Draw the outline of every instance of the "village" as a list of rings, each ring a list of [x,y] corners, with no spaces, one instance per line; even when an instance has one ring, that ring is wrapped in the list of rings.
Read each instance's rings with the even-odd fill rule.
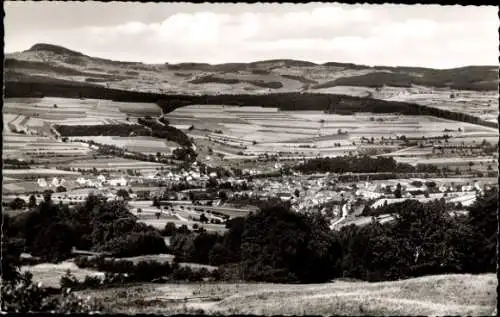
[[[332,229],[367,218],[365,210],[378,208],[410,199],[426,202],[442,199],[455,205],[455,211],[462,212],[476,201],[476,197],[496,185],[496,178],[483,178],[475,179],[460,177],[436,178],[407,178],[380,180],[367,178],[361,179],[342,179],[342,174],[328,173],[304,174],[300,172],[285,170],[283,163],[270,164],[274,174],[268,177],[259,177],[259,169],[249,168],[240,171],[240,176],[228,175],[219,171],[208,171],[207,166],[203,166],[195,161],[190,164],[188,168],[172,169],[162,167],[142,174],[133,170],[108,171],[95,169],[65,176],[39,177],[31,191],[12,192],[4,195],[3,206],[27,206],[32,194],[38,202],[43,201],[43,192],[52,192],[52,200],[56,203],[72,205],[84,202],[90,194],[101,194],[109,200],[126,200],[132,212],[146,223],[161,228],[171,219],[178,227],[184,224],[191,228],[204,226],[203,220],[209,217],[205,225],[209,231],[224,231],[224,224],[227,219],[237,216],[243,216],[254,210],[260,202],[276,199],[288,204],[295,211],[301,213],[321,212],[332,223]],[[71,173],[78,169],[72,168]]]

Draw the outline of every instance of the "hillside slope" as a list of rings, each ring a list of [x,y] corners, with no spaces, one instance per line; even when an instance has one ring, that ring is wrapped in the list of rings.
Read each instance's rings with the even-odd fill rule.
[[[393,282],[384,282],[376,283],[337,281],[323,284],[297,285],[275,284],[183,284],[148,285],[100,291],[84,291],[105,300],[109,313],[155,313],[168,314],[183,313],[228,314],[289,315],[491,315],[496,307],[496,296],[497,280],[495,274],[471,275],[443,275],[423,277]]]
[[[339,87],[357,87],[376,88],[389,87],[410,88],[416,85],[432,89],[492,91],[498,89],[498,68],[494,66],[474,66],[443,70],[412,67],[397,67],[371,66],[332,62],[321,64],[296,60],[271,60],[248,63],[230,63],[213,65],[202,63],[160,64],[154,65],[135,62],[123,62],[89,56],[76,51],[52,44],[37,44],[25,51],[5,55],[6,82],[21,74],[42,76],[79,82],[91,82],[111,88],[162,93],[200,94],[229,93],[244,93],[257,94],[273,92],[296,92],[300,91],[319,92],[325,89]]]

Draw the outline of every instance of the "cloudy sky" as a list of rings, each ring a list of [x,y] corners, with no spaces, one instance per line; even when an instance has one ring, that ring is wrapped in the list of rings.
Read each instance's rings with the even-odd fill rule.
[[[150,63],[206,62],[210,63],[243,62],[271,59],[298,59],[321,63],[330,61],[337,62],[349,62],[371,65],[396,65],[447,68],[469,65],[498,65],[498,21],[497,8],[493,6],[449,6],[429,5],[415,6],[393,5],[356,5],[313,3],[303,4],[223,4],[157,3],[43,2],[17,2],[5,2],[5,52],[23,51],[36,43],[48,43],[60,45],[89,55],[125,61],[138,61]]]

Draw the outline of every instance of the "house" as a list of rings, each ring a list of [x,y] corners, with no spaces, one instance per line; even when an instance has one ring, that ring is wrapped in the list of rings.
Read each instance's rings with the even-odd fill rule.
[[[408,186],[405,190],[408,192],[413,193],[424,192],[428,189],[424,186],[418,187],[411,186]]]
[[[462,191],[471,191],[475,188],[474,187],[470,185],[466,185],[462,187]]]
[[[58,178],[56,177],[55,177],[52,179],[51,186],[56,187],[58,187],[60,184],[60,182]]]
[[[201,179],[202,177],[200,173],[198,172],[194,172],[193,174],[192,172],[192,177],[195,179]]]
[[[127,186],[127,180],[123,177],[121,177],[121,178],[109,180],[108,183],[112,186]]]
[[[75,181],[80,185],[84,185],[88,182],[87,181],[84,177],[80,177]]]
[[[276,196],[283,201],[288,201],[293,199],[294,198],[292,194],[291,193],[283,192],[281,193],[277,193]]]
[[[48,185],[45,179],[43,178],[39,178],[37,181],[39,187],[47,187]]]
[[[376,192],[368,190],[357,190],[356,193],[357,196],[360,196],[369,199],[377,199],[383,196],[383,194]]]
[[[97,177],[97,181],[100,183],[105,183],[106,181],[105,175],[104,177],[102,174]]]

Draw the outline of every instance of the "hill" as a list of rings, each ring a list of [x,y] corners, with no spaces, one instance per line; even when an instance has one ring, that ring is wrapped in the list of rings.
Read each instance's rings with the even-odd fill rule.
[[[91,294],[105,301],[109,313],[158,313],[167,314],[190,313],[220,314],[293,315],[470,315],[491,315],[496,307],[496,296],[497,280],[494,274],[473,275],[461,274],[422,277],[394,282],[381,282],[377,283],[338,281],[322,284],[297,284],[292,286],[284,284],[181,284],[147,285],[98,291],[86,291],[81,295]]]
[[[25,51],[6,55],[6,82],[13,80],[12,74],[36,75],[79,82],[92,82],[109,88],[144,91],[160,93],[213,94],[221,91],[233,93],[259,94],[273,92],[321,92],[325,89],[343,87],[355,87],[378,88],[391,87],[408,88],[419,86],[425,89],[434,89],[492,91],[498,89],[498,69],[494,66],[473,66],[443,70],[415,67],[402,67],[370,66],[347,63],[330,62],[321,64],[298,60],[282,59],[259,61],[247,63],[228,63],[211,65],[206,63],[152,64],[117,61],[90,56],[58,45],[39,43]],[[369,89],[364,92],[369,93]]]
[[[204,63],[150,64],[116,61],[93,57],[60,46],[48,44],[37,44],[28,50],[7,55],[5,62],[5,97],[36,97],[45,96],[75,98],[94,98],[136,102],[156,102],[163,100],[162,107],[167,112],[179,107],[191,104],[227,104],[231,105],[275,107],[288,110],[320,110],[347,114],[355,112],[398,112],[404,114],[419,114],[432,115],[454,120],[481,124],[491,127],[497,127],[498,105],[498,68],[491,66],[472,66],[443,70],[415,67],[402,67],[370,66],[332,62],[320,64],[297,60],[271,60],[248,63],[229,63],[213,65]]]

